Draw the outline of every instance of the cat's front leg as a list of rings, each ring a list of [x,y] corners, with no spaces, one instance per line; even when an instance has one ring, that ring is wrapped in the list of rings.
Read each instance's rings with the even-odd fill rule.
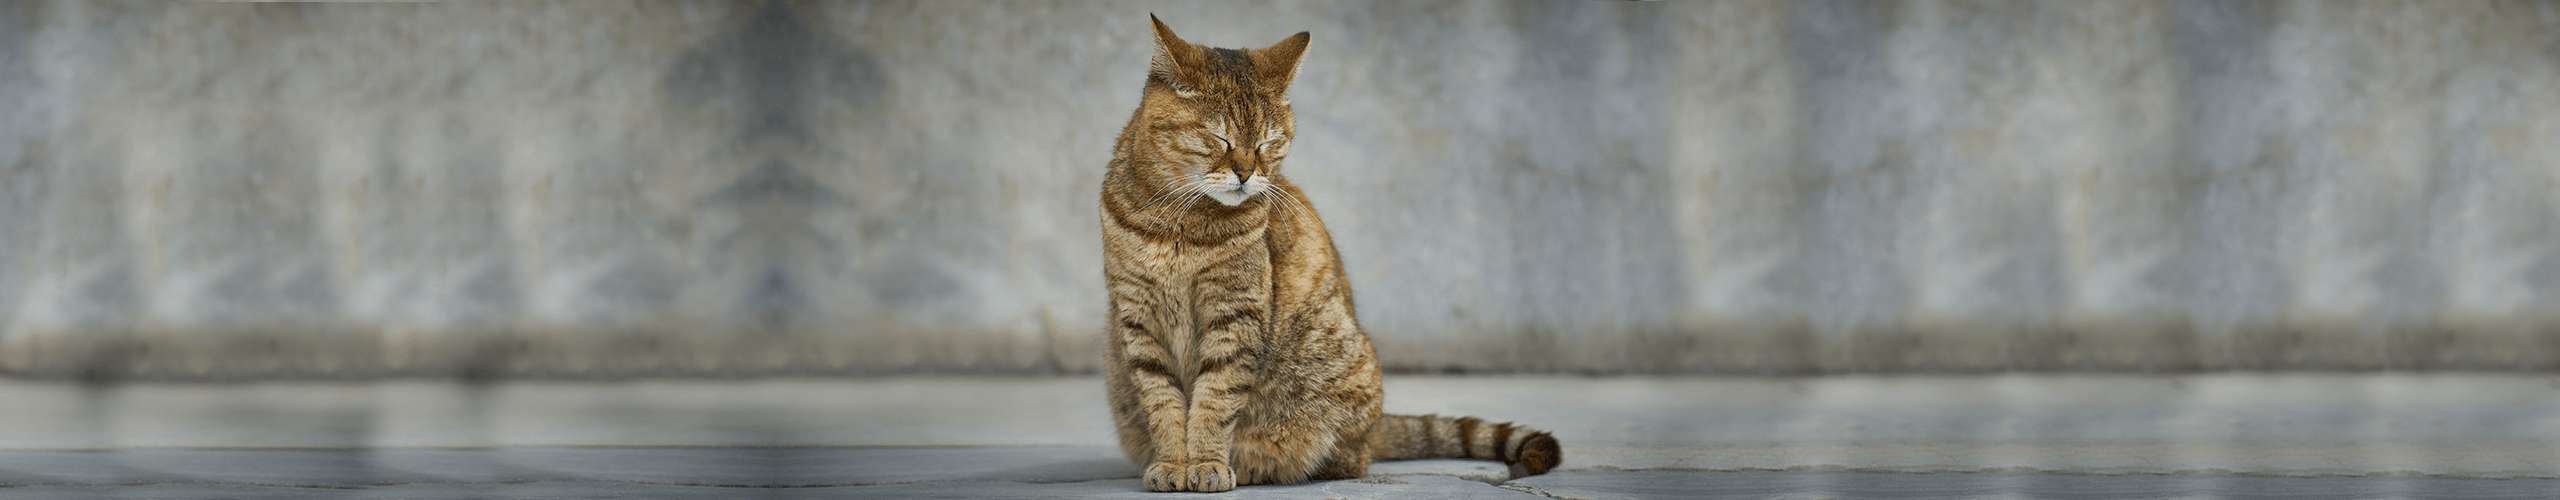
[[[1151,491],[1186,491],[1189,487],[1189,451],[1186,427],[1189,413],[1185,398],[1172,375],[1173,357],[1161,341],[1149,331],[1147,318],[1138,311],[1115,302],[1114,339],[1122,344],[1127,375],[1139,394],[1137,411],[1143,414],[1152,456],[1143,472],[1143,484]]]
[[[1261,294],[1248,292],[1225,296],[1205,297],[1203,311],[1204,325],[1197,349],[1199,371],[1192,384],[1187,425],[1190,467],[1187,479],[1191,491],[1215,492],[1232,490],[1240,481],[1230,463],[1237,414],[1252,397],[1258,376],[1255,343],[1259,341],[1268,309]],[[1203,288],[1213,289],[1257,290],[1265,287],[1244,273],[1229,277],[1212,277],[1203,281]]]

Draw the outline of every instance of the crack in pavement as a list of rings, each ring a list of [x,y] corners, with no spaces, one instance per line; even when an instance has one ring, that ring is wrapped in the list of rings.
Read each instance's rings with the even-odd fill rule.
[[[1565,496],[1549,492],[1532,485],[1522,484],[1501,484],[1495,486],[1510,490],[1539,495],[1548,498],[1562,500],[1585,500],[1581,498]]]
[[[1431,476],[1446,477],[1483,483],[1495,486],[1501,486],[1512,480],[1510,479],[1484,475],[1462,474],[1431,472],[1406,472],[1402,473],[1368,474],[1348,481],[1363,481],[1373,478],[1386,478],[1420,476]]]

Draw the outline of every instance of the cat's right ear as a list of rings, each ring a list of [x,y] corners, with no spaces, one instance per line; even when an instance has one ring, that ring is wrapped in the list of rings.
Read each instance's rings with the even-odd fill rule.
[[[1188,97],[1196,94],[1196,90],[1188,81],[1189,69],[1197,67],[1202,61],[1198,48],[1181,39],[1164,23],[1150,13],[1154,34],[1155,50],[1150,63],[1149,83],[1164,85],[1180,96]]]

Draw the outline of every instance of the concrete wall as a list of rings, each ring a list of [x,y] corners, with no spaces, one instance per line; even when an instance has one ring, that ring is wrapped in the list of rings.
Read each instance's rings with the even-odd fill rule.
[[[1304,29],[1316,40],[1295,91],[1301,132],[1289,170],[1329,219],[1387,363],[1401,369],[1748,372],[2450,368],[2560,368],[2560,7],[2516,2],[1291,2],[1261,4],[940,2],[495,3],[295,6],[71,2],[0,5],[0,369],[20,374],[167,377],[1093,370],[1103,324],[1095,193],[1112,138],[1136,102],[1153,11],[1195,42],[1255,47]]]

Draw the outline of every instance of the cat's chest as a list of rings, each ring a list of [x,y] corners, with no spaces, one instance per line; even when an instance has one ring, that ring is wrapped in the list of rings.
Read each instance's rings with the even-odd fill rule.
[[[1262,303],[1266,300],[1258,295],[1268,288],[1258,284],[1266,282],[1267,256],[1259,241],[1207,245],[1157,240],[1127,254],[1143,274],[1149,275],[1147,291],[1135,295],[1147,297],[1159,319],[1151,332],[1173,357],[1175,384],[1187,390],[1198,370],[1198,346],[1207,332],[1203,330],[1217,315],[1228,314],[1240,303]]]
[[[1257,265],[1261,262],[1245,262],[1259,255],[1249,251],[1251,247],[1240,242],[1214,245],[1206,245],[1173,241],[1149,241],[1135,244],[1125,252],[1123,265],[1131,267],[1163,283],[1172,284],[1189,283],[1210,272],[1240,265]]]

